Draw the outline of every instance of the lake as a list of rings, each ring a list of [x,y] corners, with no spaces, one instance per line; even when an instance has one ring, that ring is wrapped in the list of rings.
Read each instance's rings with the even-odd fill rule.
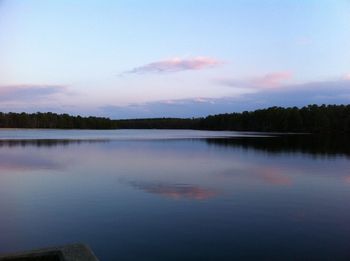
[[[258,133],[173,130],[114,130],[104,131],[82,130],[17,130],[5,129],[0,131],[0,252],[10,252],[80,242],[88,244],[101,260],[300,260],[350,260],[350,143],[348,138],[339,136],[289,135]]]

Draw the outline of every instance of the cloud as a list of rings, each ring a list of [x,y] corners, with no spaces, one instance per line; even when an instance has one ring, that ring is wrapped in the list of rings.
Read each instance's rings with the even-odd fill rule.
[[[163,117],[200,117],[215,114],[235,112],[239,112],[247,110],[254,110],[274,106],[290,107],[295,106],[299,107],[311,104],[350,104],[350,80],[338,79],[330,81],[317,81],[294,84],[282,84],[273,88],[269,88],[253,86],[247,87],[251,92],[237,95],[218,98],[198,97],[186,99],[181,99],[158,101],[137,104],[133,104],[126,106],[104,106],[100,108],[102,114],[116,119],[123,118],[140,118]],[[229,84],[232,88],[231,81],[219,82],[225,85]],[[280,79],[284,77],[274,77],[271,76],[266,78]]]
[[[107,106],[103,106],[99,108],[102,114],[116,119],[137,118],[164,117],[198,117],[205,116],[211,113],[223,113],[232,110],[232,105],[229,99],[224,98],[220,99],[199,97],[194,98],[184,99],[162,100],[158,101],[120,106],[111,105]]]
[[[53,85],[7,85],[5,86],[0,86],[0,102],[19,101],[30,101],[35,102],[35,99],[47,97],[57,94],[63,93],[67,90],[65,86]]]
[[[175,58],[164,60],[153,62],[133,69],[127,72],[128,73],[140,74],[147,73],[167,73],[183,71],[190,70],[199,70],[216,66],[220,65],[222,62],[214,58],[206,57],[195,57],[193,58],[186,58],[188,59],[180,58]]]
[[[296,84],[284,85],[283,88],[261,90],[255,93],[245,95],[245,97],[252,101],[270,106],[278,105],[279,106],[301,106],[309,104],[347,104],[350,102],[350,81],[346,80],[335,80],[333,81],[319,81]]]
[[[271,87],[277,87],[279,86],[286,81],[292,78],[292,74],[289,72],[275,72],[264,75],[264,76],[253,79],[252,80],[252,84],[258,86],[270,88]]]
[[[186,184],[169,184],[157,183],[135,182],[129,183],[134,187],[142,190],[148,193],[156,194],[162,196],[174,199],[187,199],[200,200],[204,200],[208,199],[217,195],[215,191],[208,189]]]
[[[347,73],[349,74],[346,74],[343,76],[343,80],[347,80],[350,81],[350,73]]]
[[[287,71],[280,71],[278,72],[273,72],[265,74],[266,75],[252,77],[244,79],[222,79],[218,81],[220,84],[228,86],[238,88],[243,88],[241,87],[250,88],[276,88],[281,86],[287,82],[288,80],[292,79],[292,73]]]
[[[287,81],[292,78],[292,74],[288,72],[274,72],[258,77],[254,77],[242,80],[233,79],[231,80],[227,79],[217,81],[222,85],[234,88],[245,88],[251,91],[250,93],[243,93],[236,97],[228,98],[234,103],[236,108],[245,108],[245,110],[252,110],[272,106],[304,106],[310,104],[348,104],[350,101],[350,75],[345,75],[342,77],[334,80],[314,81],[292,84]]]

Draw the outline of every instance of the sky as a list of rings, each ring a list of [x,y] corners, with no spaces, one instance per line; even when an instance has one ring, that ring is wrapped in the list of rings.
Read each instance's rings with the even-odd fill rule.
[[[213,114],[257,109],[274,106],[302,106],[310,104],[350,104],[350,0],[264,0],[224,0],[216,1],[208,0],[148,1],[68,0],[0,0],[0,111],[28,112],[47,111],[62,113],[103,116],[113,118],[176,117],[197,117]]]

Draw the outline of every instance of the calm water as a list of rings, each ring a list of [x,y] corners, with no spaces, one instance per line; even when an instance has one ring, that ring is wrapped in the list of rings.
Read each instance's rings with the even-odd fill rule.
[[[316,137],[308,135],[287,135],[272,137],[264,134],[223,132],[133,130],[115,131],[1,130],[0,138],[0,253],[78,242],[88,243],[101,260],[304,260],[350,260],[350,141],[343,137]]]

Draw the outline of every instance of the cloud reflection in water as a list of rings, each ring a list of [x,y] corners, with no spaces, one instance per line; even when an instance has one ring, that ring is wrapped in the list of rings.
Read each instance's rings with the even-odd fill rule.
[[[187,184],[168,184],[160,183],[138,182],[130,182],[129,184],[136,188],[144,191],[148,193],[157,194],[168,198],[177,199],[205,200],[213,197],[217,195],[216,191],[209,189]]]

